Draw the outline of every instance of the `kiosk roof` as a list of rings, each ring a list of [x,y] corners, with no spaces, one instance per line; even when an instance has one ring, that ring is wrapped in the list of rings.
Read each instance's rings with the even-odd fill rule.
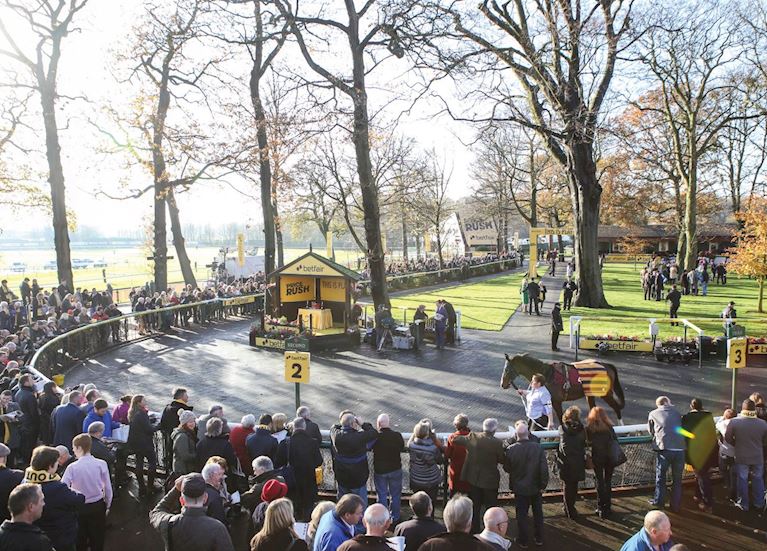
[[[276,275],[292,275],[342,277],[358,281],[361,279],[361,275],[354,271],[315,253],[310,251],[270,274],[269,277]]]

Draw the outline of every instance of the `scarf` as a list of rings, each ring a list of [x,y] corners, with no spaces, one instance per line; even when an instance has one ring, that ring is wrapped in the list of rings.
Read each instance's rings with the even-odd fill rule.
[[[757,413],[756,411],[742,410],[740,414],[741,417],[751,418],[755,418],[757,417]]]
[[[35,470],[31,467],[28,467],[25,471],[24,482],[29,483],[42,484],[47,482],[58,481],[60,480],[60,476],[56,473],[50,473],[46,470]]]

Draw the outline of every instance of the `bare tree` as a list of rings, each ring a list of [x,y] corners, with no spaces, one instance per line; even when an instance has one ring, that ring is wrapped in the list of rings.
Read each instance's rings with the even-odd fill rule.
[[[440,160],[434,150],[426,154],[431,161],[425,165],[424,176],[424,185],[414,193],[409,195],[411,204],[428,226],[428,230],[434,232],[437,240],[437,249],[440,269],[444,268],[443,250],[445,243],[446,225],[450,217],[454,212],[452,202],[447,193],[452,176],[452,169],[444,158]]]
[[[30,88],[38,94],[42,109],[50,190],[58,280],[74,290],[72,272],[64,174],[62,162],[56,108],[58,99],[57,80],[64,38],[74,30],[73,18],[86,6],[88,0],[44,0],[22,3],[11,0],[1,0],[0,5],[0,33],[7,43],[0,46],[0,55],[21,66],[29,79],[29,83],[19,83],[19,86]],[[23,46],[22,40],[29,32],[34,36],[34,48],[28,52]]]

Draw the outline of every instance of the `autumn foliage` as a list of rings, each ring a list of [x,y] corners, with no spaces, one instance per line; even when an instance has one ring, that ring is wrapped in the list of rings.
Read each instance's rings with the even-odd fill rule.
[[[746,203],[748,207],[737,215],[742,228],[737,234],[736,238],[737,246],[730,250],[730,260],[728,266],[729,270],[735,273],[752,277],[758,280],[759,284],[758,312],[763,312],[763,299],[765,278],[767,278],[767,199],[760,197],[752,196]]]

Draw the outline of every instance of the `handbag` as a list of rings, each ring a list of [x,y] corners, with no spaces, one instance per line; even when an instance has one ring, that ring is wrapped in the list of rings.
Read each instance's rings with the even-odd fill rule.
[[[608,448],[607,458],[609,466],[616,467],[621,465],[627,461],[627,457],[624,451],[620,445],[616,437],[611,439]]]

